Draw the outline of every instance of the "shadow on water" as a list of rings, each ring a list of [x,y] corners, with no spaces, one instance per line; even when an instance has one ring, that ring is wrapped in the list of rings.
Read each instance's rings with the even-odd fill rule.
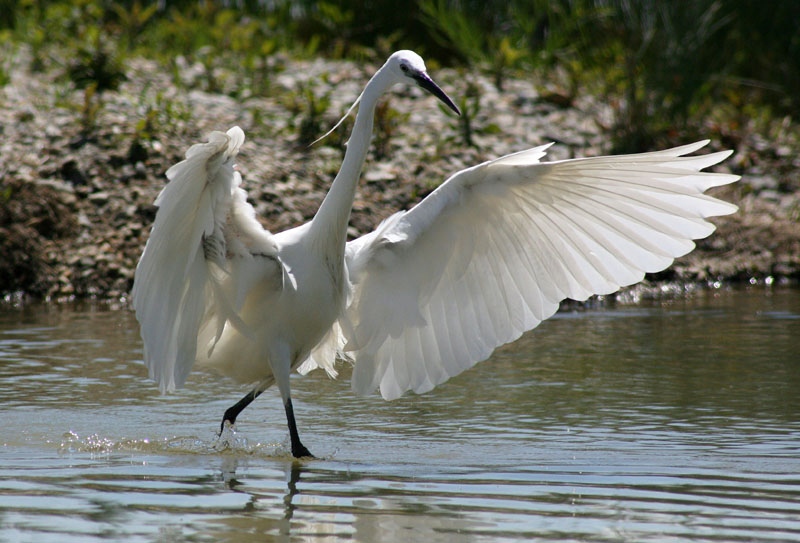
[[[351,395],[347,367],[337,382],[317,374],[293,380],[299,424],[306,443],[321,459],[296,463],[288,453],[285,423],[278,393],[270,390],[240,416],[237,429],[217,438],[219,417],[243,392],[228,381],[198,371],[178,393],[163,397],[146,378],[136,324],[131,312],[95,306],[33,306],[0,310],[0,410],[5,429],[0,445],[0,541],[264,541],[453,541],[592,540],[771,541],[800,539],[800,344],[800,290],[777,289],[698,293],[689,298],[563,313],[426,396],[409,395],[391,403]]]

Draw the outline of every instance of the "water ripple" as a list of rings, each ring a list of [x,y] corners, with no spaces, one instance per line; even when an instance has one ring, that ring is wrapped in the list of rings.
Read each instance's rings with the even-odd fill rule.
[[[297,463],[290,457],[280,394],[269,390],[218,438],[216,432],[222,413],[244,393],[230,383],[203,372],[192,374],[188,388],[164,397],[145,377],[136,323],[129,312],[43,310],[0,315],[0,409],[5,427],[0,446],[0,541],[40,542],[171,541],[467,542],[544,541],[800,541],[800,366],[796,354],[800,349],[800,292],[778,295],[747,291],[626,307],[562,314],[434,392],[392,402],[351,396],[348,383],[313,374],[293,381],[295,406],[305,443],[321,458]]]

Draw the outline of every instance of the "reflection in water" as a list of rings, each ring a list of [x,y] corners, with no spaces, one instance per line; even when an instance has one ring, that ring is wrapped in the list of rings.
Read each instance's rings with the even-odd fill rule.
[[[339,473],[336,465],[327,465],[320,468],[291,459],[283,461],[286,487],[280,500],[267,488],[260,487],[261,482],[275,483],[272,477],[260,478],[260,474],[248,473],[246,482],[237,479],[235,473],[239,459],[233,456],[224,460],[221,467],[223,479],[230,490],[247,496],[248,503],[242,510],[243,515],[227,515],[207,522],[214,527],[206,532],[219,540],[221,534],[228,534],[237,541],[242,541],[241,533],[253,534],[255,539],[271,534],[278,540],[294,537],[311,537],[319,541],[336,541],[344,538],[362,542],[407,541],[413,529],[413,540],[466,542],[475,540],[472,531],[481,525],[467,519],[458,512],[426,503],[424,494],[418,494],[418,499],[412,502],[402,498],[402,491],[396,497],[385,489],[368,493],[343,490],[333,492],[325,487],[331,484],[338,487],[343,479],[356,488],[362,483],[372,484],[368,475],[351,472]]]
[[[297,412],[313,450],[324,455],[319,461],[295,462],[288,453],[283,413],[277,392],[266,392],[227,435],[215,436],[221,413],[244,392],[217,376],[197,372],[186,389],[165,397],[145,377],[137,328],[130,312],[92,307],[34,306],[0,311],[0,410],[5,430],[0,443],[0,541],[265,541],[357,541],[664,540],[800,540],[800,357],[800,291],[701,292],[692,298],[562,314],[426,396],[410,395],[392,403],[352,396],[345,375],[337,382],[315,374],[293,381]]]
[[[288,492],[284,498],[285,510],[284,520],[291,521],[296,506],[293,502],[294,497],[298,494],[297,483],[300,479],[301,469],[298,463],[292,461],[289,470]]]

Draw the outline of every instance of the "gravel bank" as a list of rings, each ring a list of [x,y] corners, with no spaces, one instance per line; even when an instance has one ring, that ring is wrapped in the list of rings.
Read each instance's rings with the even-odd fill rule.
[[[164,171],[210,131],[239,124],[248,136],[238,163],[251,199],[264,226],[275,232],[312,218],[338,168],[349,124],[321,143],[309,148],[304,141],[331,126],[355,98],[376,67],[329,61],[284,61],[284,68],[271,79],[269,96],[231,96],[236,73],[222,71],[216,75],[223,93],[197,91],[203,71],[189,65],[183,70],[186,87],[176,87],[170,74],[144,59],[131,63],[122,87],[86,101],[86,94],[48,73],[29,73],[23,58],[11,65],[10,82],[0,90],[0,292],[9,300],[31,295],[52,300],[92,297],[124,300],[131,289],[136,262],[144,246],[155,211],[152,203],[165,181]],[[433,99],[414,89],[398,89],[385,101],[352,214],[351,235],[366,232],[395,210],[410,207],[453,172],[481,161],[551,141],[550,159],[603,154],[607,147],[604,128],[610,124],[610,107],[588,96],[577,97],[567,108],[547,95],[555,89],[540,81],[509,79],[501,94],[487,77],[438,69],[433,75],[452,97],[469,95],[473,146],[464,145],[463,131],[455,118],[442,113]],[[717,170],[744,175],[743,182],[711,192],[740,206],[739,214],[713,219],[719,230],[667,271],[650,278],[650,284],[796,280],[800,275],[800,144],[797,126],[788,120],[765,136],[744,125],[736,130],[709,124],[710,150],[734,148],[736,153]]]

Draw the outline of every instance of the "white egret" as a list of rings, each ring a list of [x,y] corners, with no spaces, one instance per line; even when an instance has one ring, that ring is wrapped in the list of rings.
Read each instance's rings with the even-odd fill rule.
[[[708,141],[651,153],[542,162],[547,145],[488,161],[456,173],[412,209],[393,214],[370,233],[347,243],[346,232],[355,192],[370,141],[376,102],[386,90],[398,83],[417,83],[457,112],[456,106],[428,76],[423,60],[412,51],[398,51],[374,75],[349,111],[359,107],[342,166],[312,221],[274,236],[258,223],[232,164],[245,136],[238,127],[211,134],[208,142],[190,147],[184,160],[167,171],[168,183],[157,198],[158,213],[136,272],[133,297],[150,375],[165,392],[183,384],[195,363],[210,367],[240,382],[255,384],[251,392],[224,413],[223,423],[234,423],[239,413],[274,382],[278,385],[286,412],[294,457],[311,456],[298,437],[290,394],[290,373],[322,367],[333,377],[336,356],[353,362],[352,389],[360,395],[379,389],[385,400],[397,398],[409,389],[421,394],[490,356],[496,347],[512,341],[556,312],[560,301],[612,293],[666,267],[716,228],[705,218],[735,212],[736,206],[703,194],[708,188],[736,181],[738,176],[699,171],[725,159],[730,151],[687,157]]]

